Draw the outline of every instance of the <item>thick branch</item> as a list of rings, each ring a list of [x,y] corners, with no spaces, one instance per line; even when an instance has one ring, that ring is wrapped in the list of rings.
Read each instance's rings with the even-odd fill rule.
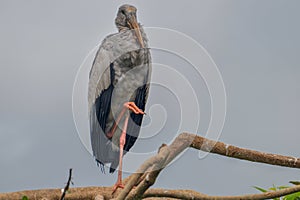
[[[143,198],[158,197],[165,198],[184,199],[191,199],[204,198],[208,197],[208,195],[191,190],[172,190],[168,189],[154,188],[155,189],[150,189],[144,193]]]
[[[189,138],[194,137],[190,147],[200,150],[225,156],[240,159],[268,164],[293,168],[300,168],[300,158],[287,156],[278,155],[278,154],[265,153],[253,150],[251,150],[230,145],[220,142],[218,142],[204,138],[200,136],[188,133],[183,133],[178,137]]]
[[[125,190],[121,192],[117,199],[132,199],[139,199],[146,190],[152,185],[153,185],[157,177],[162,169],[184,150],[189,147],[208,152],[219,154],[224,156],[237,158],[255,162],[259,162],[269,164],[283,166],[287,167],[300,168],[300,159],[292,157],[266,153],[237,147],[220,142],[210,140],[194,134],[182,133],[177,137],[169,147],[165,147],[165,150],[160,152],[156,155],[146,161],[142,166],[151,166],[150,163],[152,162],[156,165],[163,160],[162,157],[165,157],[165,161],[161,168],[147,173],[144,179],[137,187],[138,190],[130,192],[132,190],[133,186],[142,175],[141,173],[152,168],[143,168],[144,171],[139,171],[139,175],[135,179],[131,179],[128,181],[132,183]]]
[[[271,191],[263,193],[257,194],[252,194],[236,196],[211,196],[193,191],[194,190],[176,190],[156,189],[150,189],[144,194],[143,198],[156,197],[163,197],[179,199],[190,200],[255,200],[268,199],[280,197],[293,193],[300,191],[300,185],[276,191]]]
[[[160,148],[157,155],[150,158],[143,163],[140,167],[135,174],[133,174],[128,178],[128,182],[126,183],[125,187],[117,197],[116,200],[121,200],[126,198],[129,193],[133,188],[135,186],[138,184],[136,191],[137,192],[135,196],[139,196],[141,197],[146,190],[154,183],[156,178],[158,175],[158,173],[155,177],[152,184],[148,181],[148,177],[146,173],[146,171],[151,172],[160,170],[164,167],[166,162],[166,158],[168,157],[169,153],[168,149],[167,149],[165,144],[163,144]],[[138,180],[143,177],[143,180]]]
[[[61,189],[42,189],[40,190],[32,190],[7,193],[0,194],[0,200],[11,200],[22,199],[23,196],[27,196],[30,200],[38,199],[51,200],[56,200],[60,199],[62,192],[61,194]],[[83,188],[70,188],[67,193],[65,199],[72,200],[79,200],[83,199],[88,200],[94,200],[96,196],[100,194],[101,195],[106,199],[111,199],[112,187],[85,187]]]

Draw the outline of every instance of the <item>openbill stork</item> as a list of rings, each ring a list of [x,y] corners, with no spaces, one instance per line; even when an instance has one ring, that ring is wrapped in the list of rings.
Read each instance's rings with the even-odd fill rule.
[[[142,27],[137,21],[136,13],[137,9],[131,5],[122,5],[117,12],[115,23],[119,32],[108,36],[104,39],[97,52],[89,75],[88,101],[89,107],[90,135],[93,154],[103,173],[104,171],[104,164],[110,163],[110,168],[109,172],[112,174],[119,165],[117,182],[114,186],[114,191],[118,188],[123,188],[122,179],[122,161],[123,157],[131,148],[134,144],[139,134],[149,90],[149,85],[151,73],[151,57],[147,42],[146,36]]]

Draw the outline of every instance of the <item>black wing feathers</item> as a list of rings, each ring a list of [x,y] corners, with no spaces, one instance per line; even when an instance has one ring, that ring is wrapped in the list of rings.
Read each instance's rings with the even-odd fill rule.
[[[106,126],[106,121],[110,111],[111,104],[111,100],[112,94],[114,87],[112,83],[114,79],[114,74],[113,63],[111,63],[110,66],[110,71],[111,83],[109,87],[101,92],[100,96],[97,98],[95,103],[96,109],[96,113],[99,124],[103,131],[104,134]]]
[[[127,132],[126,137],[126,142],[124,147],[124,151],[126,152],[130,150],[130,149],[134,144],[139,134],[141,125],[142,123],[143,115],[139,114],[132,113],[130,114],[131,120],[129,120]],[[135,101],[135,103],[140,109],[144,111],[145,110],[146,100],[146,93],[148,88],[147,84],[145,84],[137,89]]]
[[[112,83],[114,79],[114,72],[113,65],[111,62],[110,67],[110,69],[111,83],[108,88],[103,90],[98,98],[95,100],[90,117],[90,121],[91,125],[90,124],[91,132],[91,137],[93,153],[95,157],[97,164],[100,164],[100,168],[102,172],[105,172],[104,167],[104,163],[105,163],[111,160],[109,151],[111,151],[111,145],[108,144],[110,143],[105,142],[108,140],[105,134],[106,124],[108,116],[110,111],[112,94],[114,87]]]

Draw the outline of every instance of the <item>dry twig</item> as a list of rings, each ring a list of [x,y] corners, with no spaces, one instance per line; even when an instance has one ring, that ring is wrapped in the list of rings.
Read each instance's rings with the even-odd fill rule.
[[[72,180],[72,168],[70,168],[69,171],[69,175],[67,183],[63,190],[60,200],[64,200],[64,198],[66,194],[66,193],[69,189],[70,183],[72,183],[71,178]]]

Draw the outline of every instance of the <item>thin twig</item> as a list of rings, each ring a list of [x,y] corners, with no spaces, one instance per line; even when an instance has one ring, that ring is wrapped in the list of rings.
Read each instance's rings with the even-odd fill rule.
[[[69,177],[66,185],[63,190],[63,192],[61,196],[60,200],[64,200],[64,198],[66,194],[66,193],[69,189],[70,184],[72,181],[71,182],[72,176],[72,168],[70,168],[69,171]]]

